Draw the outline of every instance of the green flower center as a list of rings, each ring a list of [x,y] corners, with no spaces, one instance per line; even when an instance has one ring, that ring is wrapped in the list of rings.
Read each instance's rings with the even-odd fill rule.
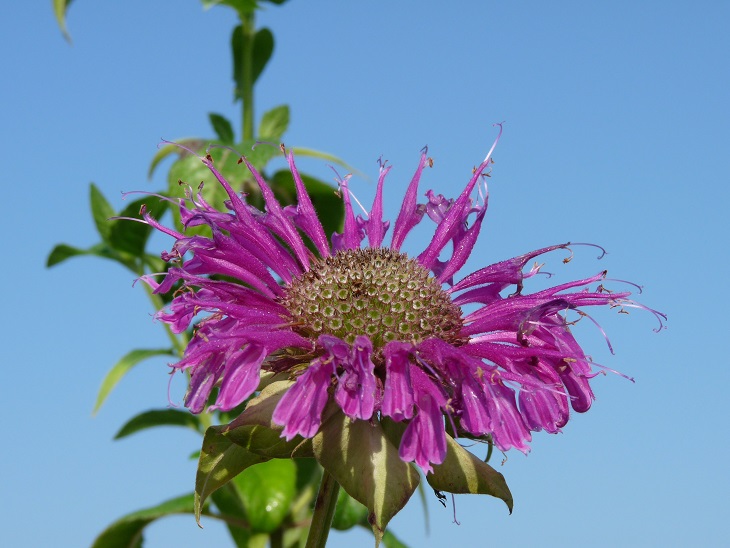
[[[464,344],[459,334],[463,325],[460,308],[453,304],[438,282],[415,260],[404,254],[385,248],[366,248],[338,252],[333,256],[313,262],[310,270],[294,280],[286,289],[280,303],[287,308],[293,317],[294,330],[307,337],[316,338],[321,334],[332,334],[351,344],[357,335],[368,335],[376,352],[389,341],[400,340],[417,343],[431,337],[437,337],[456,345]]]

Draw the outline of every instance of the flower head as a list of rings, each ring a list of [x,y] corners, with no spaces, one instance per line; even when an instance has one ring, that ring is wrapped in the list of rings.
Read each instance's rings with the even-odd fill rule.
[[[246,202],[218,172],[209,156],[202,159],[228,193],[227,213],[212,208],[198,192],[190,191],[179,207],[184,227],[207,226],[209,236],[187,235],[164,227],[144,211],[145,222],[176,238],[171,251],[162,256],[173,264],[161,282],[144,277],[157,293],[178,289],[169,307],[156,315],[180,334],[203,312],[183,357],[173,368],[190,371],[190,384],[184,403],[196,414],[207,406],[214,387],[219,387],[211,409],[231,410],[258,390],[262,371],[285,375],[294,381],[278,402],[272,417],[286,439],[314,437],[321,428],[325,407],[334,403],[350,420],[371,421],[387,418],[403,425],[398,452],[402,460],[415,463],[429,473],[447,457],[447,432],[470,437],[490,436],[498,449],[527,451],[532,431],[558,432],[568,422],[570,410],[588,411],[594,397],[589,382],[596,372],[571,333],[566,313],[593,306],[635,306],[627,291],[609,292],[601,286],[606,272],[532,293],[524,293],[524,281],[539,273],[539,265],[526,269],[528,262],[553,250],[568,249],[569,243],[550,246],[482,268],[455,281],[475,245],[487,208],[484,175],[488,173],[493,147],[458,197],[449,200],[428,190],[424,205],[417,202],[419,180],[430,160],[424,151],[393,226],[389,245],[383,243],[391,224],[383,220],[384,182],[390,167],[381,166],[374,203],[365,217],[355,215],[347,179],[339,182],[345,210],[344,230],[328,240],[291,155],[286,155],[297,192],[297,206],[282,207],[261,175],[242,157],[259,187],[266,208],[263,212]],[[427,216],[436,226],[431,242],[415,257],[401,251],[408,233]]]

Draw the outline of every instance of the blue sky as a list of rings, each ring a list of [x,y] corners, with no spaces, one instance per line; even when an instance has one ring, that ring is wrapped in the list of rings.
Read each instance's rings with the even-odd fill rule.
[[[430,496],[430,535],[425,537],[421,504],[415,499],[390,523],[393,531],[413,546],[475,545],[522,546],[709,546],[727,543],[726,499],[730,450],[725,390],[730,386],[725,315],[729,302],[722,280],[728,268],[728,66],[730,6],[722,2],[461,2],[444,12],[444,2],[353,2],[292,0],[283,7],[269,7],[258,19],[275,33],[276,51],[257,88],[257,113],[287,102],[293,113],[285,143],[333,152],[370,177],[356,180],[352,188],[365,202],[372,196],[379,155],[390,161],[388,214],[393,218],[424,144],[435,161],[422,185],[447,195],[456,195],[497,134],[493,122],[506,121],[490,184],[490,207],[480,241],[463,272],[550,244],[571,240],[601,244],[610,253],[600,262],[589,248],[579,248],[569,266],[552,256],[546,268],[565,281],[608,269],[610,276],[644,285],[639,301],[668,313],[670,328],[656,335],[651,314],[598,312],[617,354],[611,356],[597,330],[581,326],[578,334],[595,360],[636,378],[635,384],[613,374],[595,379],[596,403],[588,414],[573,417],[561,435],[536,434],[529,457],[512,452],[501,470],[515,495],[514,515],[487,497],[456,497],[459,524]],[[196,464],[187,458],[200,444],[195,434],[171,429],[149,431],[115,443],[112,435],[132,414],[167,404],[167,369],[163,361],[147,361],[126,377],[95,419],[89,413],[106,370],[130,348],[166,345],[141,287],[132,288],[131,275],[112,264],[84,257],[46,271],[45,256],[58,241],[86,247],[96,242],[88,206],[88,183],[94,181],[118,208],[122,191],[163,187],[165,165],[149,183],[145,171],[160,139],[212,135],[206,113],[219,112],[235,120],[228,43],[235,15],[223,7],[204,12],[198,2],[96,2],[77,0],[68,13],[72,47],[61,38],[47,1],[0,8],[3,84],[0,88],[5,209],[0,221],[6,235],[2,327],[5,404],[0,542],[9,546],[85,546],[114,518],[192,489]],[[147,547],[227,545],[224,527],[208,521],[201,532],[189,516],[165,520],[149,528]],[[364,532],[332,535],[331,546],[370,545]],[[332,172],[321,163],[301,161],[305,170],[330,181]],[[414,252],[422,250],[426,236],[408,241]]]

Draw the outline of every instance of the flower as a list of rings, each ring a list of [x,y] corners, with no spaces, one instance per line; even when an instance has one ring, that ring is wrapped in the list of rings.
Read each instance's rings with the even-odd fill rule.
[[[262,371],[286,375],[295,381],[278,402],[272,416],[287,441],[299,436],[311,439],[321,428],[325,406],[333,401],[350,420],[373,421],[386,417],[404,425],[398,453],[403,462],[414,462],[428,474],[447,457],[447,432],[474,438],[488,437],[503,451],[514,448],[527,453],[532,431],[559,432],[569,419],[569,411],[586,412],[594,399],[589,380],[598,373],[571,333],[565,313],[593,306],[625,307],[640,306],[629,299],[629,291],[609,292],[602,285],[606,272],[532,293],[524,293],[523,283],[540,272],[540,264],[526,270],[527,263],[546,253],[570,247],[568,243],[550,246],[482,268],[453,282],[474,248],[487,208],[485,179],[497,140],[456,200],[428,191],[426,204],[417,203],[418,186],[424,168],[432,164],[424,150],[395,221],[389,246],[383,243],[390,224],[383,220],[384,182],[390,168],[382,164],[373,205],[365,217],[355,216],[347,178],[339,182],[345,211],[344,229],[329,242],[290,153],[286,156],[296,185],[297,205],[282,207],[266,182],[245,157],[241,158],[257,183],[266,208],[263,212],[247,203],[217,171],[210,156],[201,159],[227,192],[229,212],[218,211],[191,189],[179,204],[183,227],[206,226],[210,236],[188,235],[163,226],[143,210],[144,221],[177,240],[163,258],[173,264],[159,284],[151,275],[143,278],[159,294],[178,288],[170,305],[156,315],[176,333],[184,332],[202,312],[182,359],[171,367],[191,372],[185,404],[194,414],[204,410],[215,386],[218,394],[209,409],[232,410],[258,390]],[[420,254],[411,258],[401,250],[407,235],[426,215],[436,226],[432,239]],[[452,254],[444,261],[439,258],[449,246]]]

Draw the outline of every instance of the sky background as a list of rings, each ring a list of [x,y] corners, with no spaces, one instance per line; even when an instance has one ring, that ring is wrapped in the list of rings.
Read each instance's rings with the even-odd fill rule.
[[[497,136],[492,123],[506,121],[490,183],[490,207],[477,247],[462,273],[543,246],[568,241],[600,243],[610,253],[599,262],[593,249],[577,247],[575,260],[563,266],[560,253],[546,258],[556,283],[609,269],[609,276],[642,284],[641,302],[669,314],[669,329],[657,334],[650,313],[596,312],[617,353],[611,357],[599,332],[584,322],[577,335],[595,360],[636,378],[636,384],[614,375],[595,378],[596,403],[587,415],[573,416],[561,435],[536,434],[528,458],[513,450],[502,467],[498,453],[493,463],[505,475],[516,501],[513,515],[491,497],[457,496],[459,524],[429,495],[430,535],[426,536],[422,508],[416,496],[389,528],[412,546],[718,546],[727,543],[730,442],[726,391],[730,386],[727,346],[728,197],[730,4],[723,2],[420,2],[293,0],[282,7],[270,6],[257,19],[274,32],[277,50],[257,86],[257,114],[286,102],[292,110],[286,145],[311,147],[336,154],[367,175],[351,186],[363,202],[372,199],[379,155],[394,165],[387,182],[387,213],[393,219],[424,144],[435,161],[421,185],[455,197]],[[0,6],[1,75],[0,112],[4,210],[0,222],[4,234],[2,342],[4,405],[0,484],[0,545],[86,547],[105,526],[124,514],[192,490],[196,464],[187,457],[199,447],[199,437],[183,429],[155,429],[114,443],[116,430],[135,413],[167,405],[167,369],[163,360],[144,362],[124,378],[95,419],[90,412],[104,373],[128,350],[168,344],[141,287],[132,288],[132,276],[113,263],[83,257],[46,270],[46,254],[60,241],[86,248],[97,241],[88,207],[88,185],[93,180],[117,207],[122,207],[121,191],[163,188],[167,163],[149,183],[145,171],[161,138],[212,137],[206,113],[219,112],[239,126],[239,107],[232,102],[229,37],[236,20],[233,11],[220,7],[205,12],[196,0],[103,2],[76,0],[67,17],[74,45],[64,42],[47,0]],[[189,515],[156,522],[147,532],[147,547],[229,546],[224,526],[208,520],[201,531]],[[370,546],[365,530],[331,535],[330,546]],[[332,181],[327,165],[301,161],[302,169]],[[408,240],[406,251],[421,252],[426,235]]]

